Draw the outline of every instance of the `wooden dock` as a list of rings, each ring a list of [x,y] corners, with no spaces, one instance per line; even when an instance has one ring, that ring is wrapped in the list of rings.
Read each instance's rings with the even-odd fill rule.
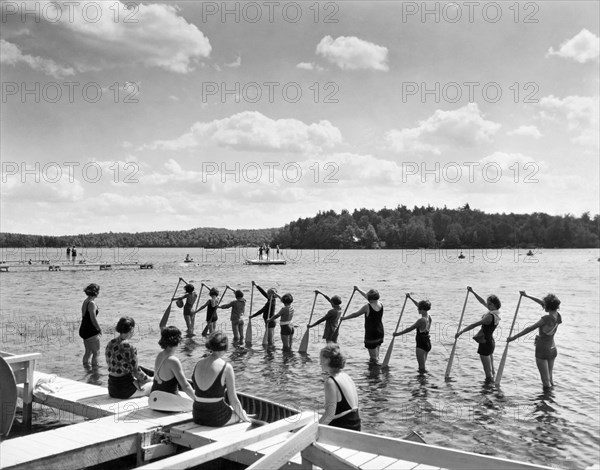
[[[134,268],[145,269],[154,269],[154,264],[150,262],[139,263],[137,262],[100,263],[84,262],[80,261],[75,263],[63,262],[53,262],[43,260],[30,263],[26,262],[10,263],[0,262],[0,272],[9,272],[10,269],[15,270],[40,271],[63,271],[86,270],[98,269],[101,270],[126,269]]]
[[[484,468],[500,468],[508,470],[551,470],[543,466],[492,457],[405,440],[346,430],[318,424],[319,415],[313,412],[297,410],[271,401],[240,393],[239,397],[244,409],[271,423],[258,427],[246,422],[218,428],[196,425],[192,420],[192,412],[166,413],[149,409],[147,397],[122,400],[110,398],[106,388],[35,372],[21,375],[27,386],[20,389],[25,399],[34,384],[47,383],[44,387],[36,387],[32,401],[88,418],[87,421],[0,442],[0,469],[13,470],[58,468],[76,469],[113,461],[120,458],[135,455],[138,465],[145,469],[191,468],[216,459],[225,459],[245,465],[250,469],[284,468],[309,470],[317,467],[325,469],[402,470],[478,470]],[[18,356],[11,356],[13,363],[18,363]]]

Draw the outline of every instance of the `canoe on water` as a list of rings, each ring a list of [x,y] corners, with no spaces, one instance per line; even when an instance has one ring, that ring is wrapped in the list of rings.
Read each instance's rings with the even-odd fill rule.
[[[244,264],[249,265],[285,265],[287,261],[283,260],[266,260],[254,259],[252,260],[246,259]]]

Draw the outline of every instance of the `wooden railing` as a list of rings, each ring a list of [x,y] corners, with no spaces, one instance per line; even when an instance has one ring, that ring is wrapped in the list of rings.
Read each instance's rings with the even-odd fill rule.
[[[13,371],[17,385],[23,384],[22,394],[23,406],[23,414],[22,423],[30,430],[32,423],[33,386],[34,388],[33,378],[35,367],[35,361],[42,357],[40,353],[32,353],[17,355],[11,354],[0,350],[0,356],[9,364]]]

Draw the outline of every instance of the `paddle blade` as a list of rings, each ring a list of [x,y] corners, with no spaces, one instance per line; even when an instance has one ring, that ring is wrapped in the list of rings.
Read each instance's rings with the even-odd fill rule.
[[[205,328],[203,330],[201,334],[202,336],[206,336],[208,332],[209,328],[209,324],[207,324]]]
[[[251,319],[249,319],[248,324],[246,328],[245,337],[245,342],[246,346],[251,346],[252,344],[252,333],[253,335]]]
[[[309,328],[307,328],[301,340],[298,352],[302,353],[306,353],[308,348],[309,336]]]
[[[386,355],[382,364],[382,367],[387,367],[390,361],[394,345],[394,343],[395,337],[393,337],[387,350]]]
[[[496,376],[495,381],[495,385],[498,387],[500,384],[502,378],[503,372],[507,357],[509,345],[507,341],[500,363]]]
[[[265,332],[263,337],[262,344],[264,346],[268,345],[268,328],[266,323],[265,325]]]
[[[169,304],[169,305],[165,311],[161,320],[159,324],[160,329],[162,330],[166,325],[169,319],[170,314],[171,310],[171,304]]]
[[[447,366],[447,368],[445,374],[445,378],[447,381],[450,377],[450,374],[452,367],[458,339],[455,339],[451,352]]]

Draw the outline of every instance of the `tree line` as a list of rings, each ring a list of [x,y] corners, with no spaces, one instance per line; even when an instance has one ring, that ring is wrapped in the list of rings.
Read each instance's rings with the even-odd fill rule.
[[[252,230],[231,230],[220,228],[197,228],[189,230],[130,233],[107,233],[55,236],[0,233],[0,247],[65,247],[74,245],[80,247],[189,247],[222,248],[240,246],[278,245],[283,248],[308,249],[387,248],[529,248],[596,248],[600,246],[600,223],[599,214],[593,217],[587,212],[578,217],[570,215],[554,216],[543,213],[521,214],[490,214],[466,206],[456,209],[415,206],[412,210],[401,204],[394,209],[385,208],[377,211],[362,208],[353,211],[343,210],[339,214],[332,210],[318,213],[315,217],[300,218],[280,228]]]

